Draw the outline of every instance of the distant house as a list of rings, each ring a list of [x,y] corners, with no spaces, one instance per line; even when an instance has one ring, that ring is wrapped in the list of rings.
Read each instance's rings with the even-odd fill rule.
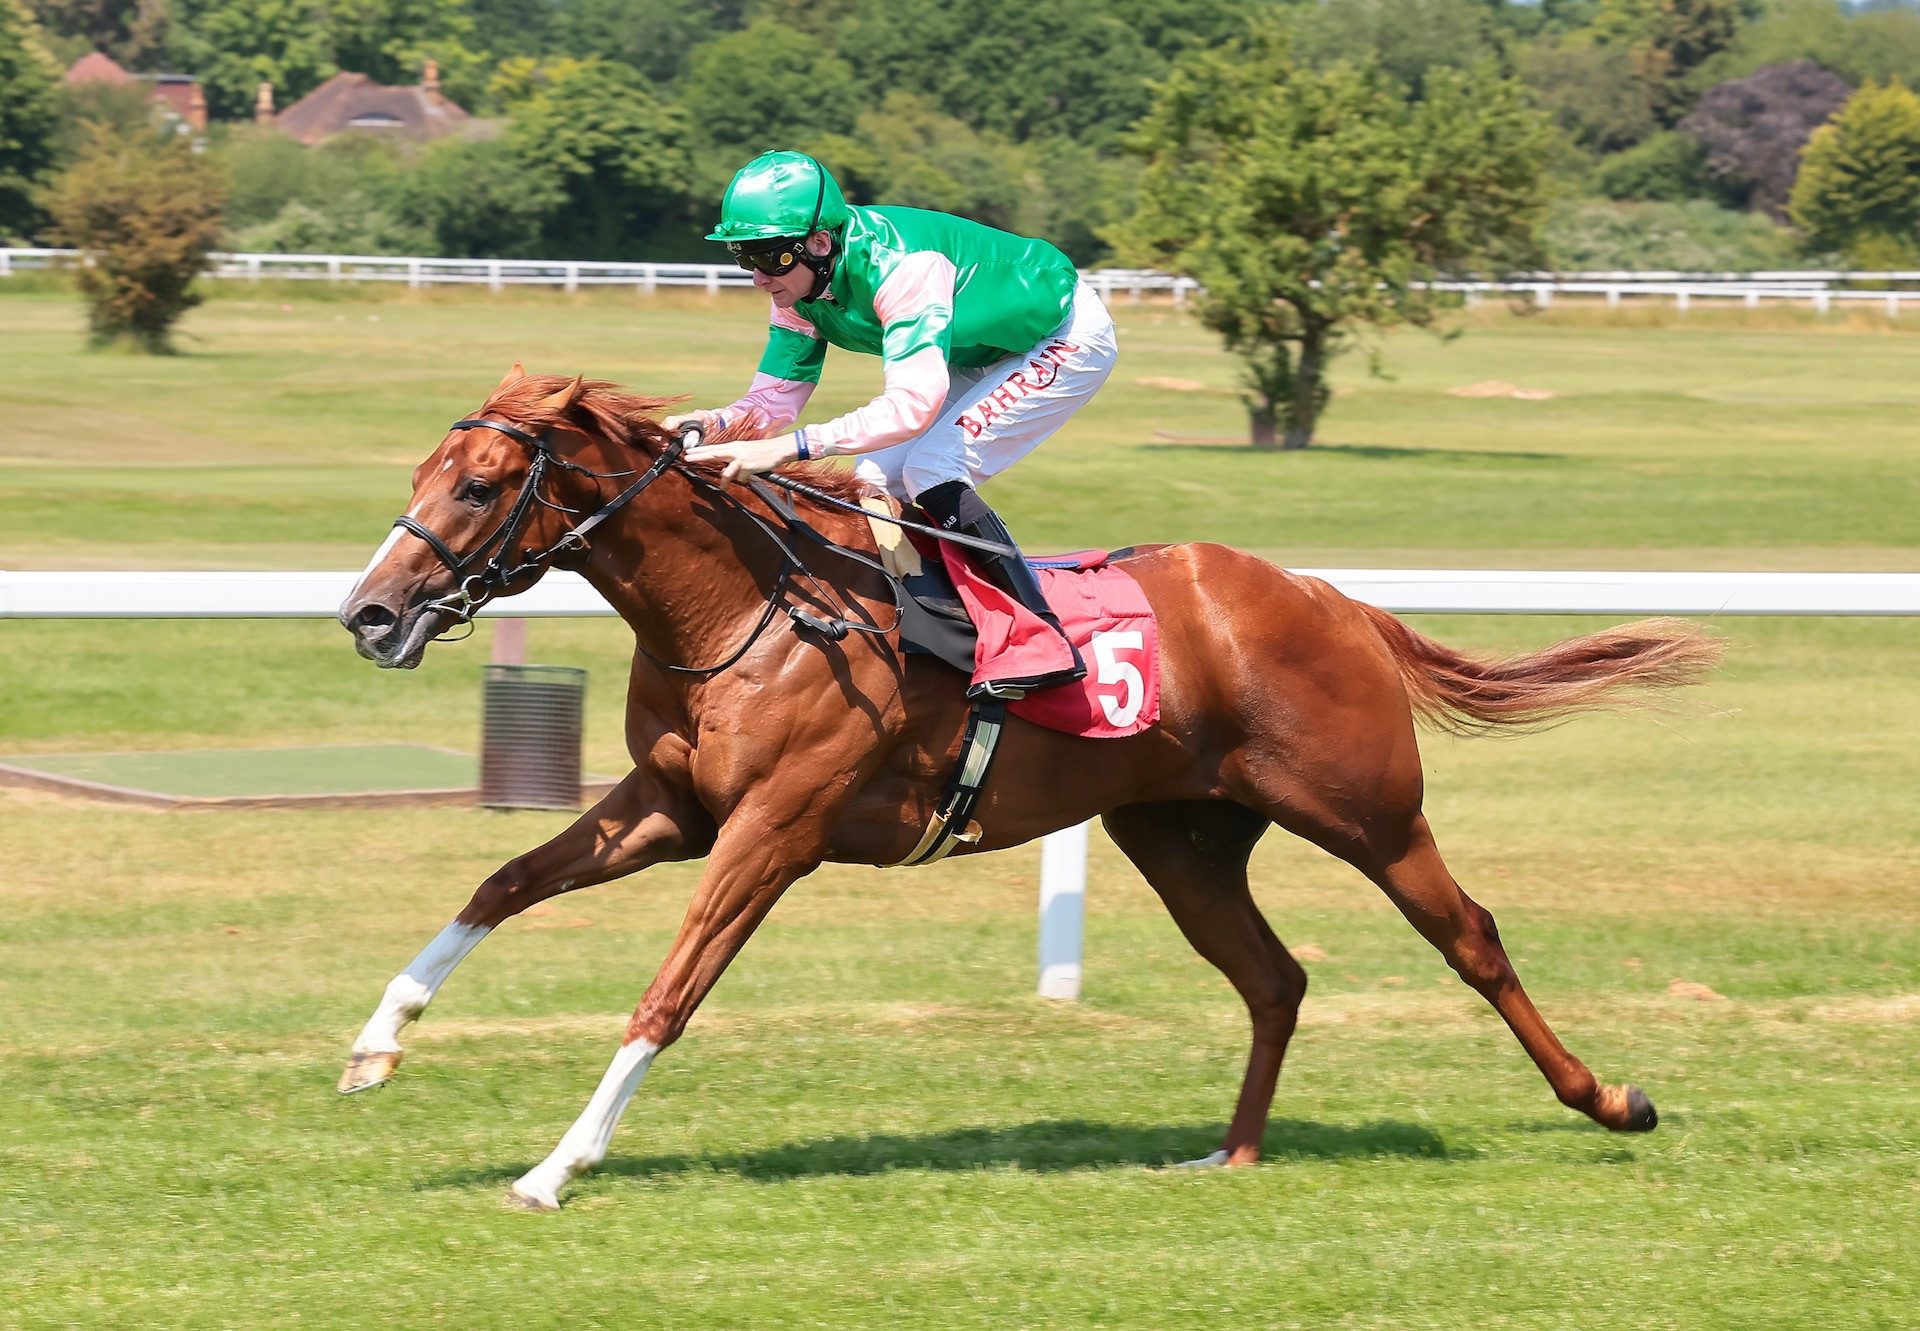
[[[204,94],[197,79],[189,75],[165,73],[146,75],[130,74],[104,53],[94,51],[74,62],[65,73],[64,80],[69,85],[102,84],[117,86],[144,86],[150,100],[160,112],[197,133],[206,130],[207,112]]]
[[[357,131],[419,143],[471,130],[472,116],[440,93],[436,62],[428,59],[420,86],[388,88],[359,73],[343,72],[333,76],[284,111],[274,115],[270,85],[262,84],[255,119],[262,123],[270,123],[308,147],[339,134]]]

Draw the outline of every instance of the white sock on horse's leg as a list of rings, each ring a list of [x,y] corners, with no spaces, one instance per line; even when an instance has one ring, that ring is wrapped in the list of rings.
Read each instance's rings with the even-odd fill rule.
[[[508,1197],[511,1202],[537,1209],[557,1209],[559,1188],[604,1158],[621,1114],[646,1073],[659,1047],[645,1040],[637,1040],[621,1047],[584,1110],[548,1157],[514,1184]]]
[[[1173,1167],[1183,1169],[1194,1169],[1224,1167],[1229,1163],[1229,1153],[1224,1149],[1219,1149],[1202,1158],[1175,1163]]]
[[[351,1048],[354,1053],[399,1052],[398,1033],[421,1014],[448,975],[489,932],[489,928],[451,923],[386,988],[382,1001]]]

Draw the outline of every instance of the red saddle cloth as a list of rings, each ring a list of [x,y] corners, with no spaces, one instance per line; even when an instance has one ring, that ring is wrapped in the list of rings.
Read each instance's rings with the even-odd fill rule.
[[[1083,680],[1038,691],[1007,705],[1011,713],[1033,723],[1083,738],[1115,738],[1140,733],[1159,719],[1159,646],[1156,616],[1137,582],[1121,568],[1108,564],[1105,550],[1045,558],[1036,572],[1047,600],[1083,658],[1089,674]],[[1031,677],[1071,665],[1066,648],[1050,627],[977,572],[953,543],[938,542],[940,556],[977,630],[974,682]]]

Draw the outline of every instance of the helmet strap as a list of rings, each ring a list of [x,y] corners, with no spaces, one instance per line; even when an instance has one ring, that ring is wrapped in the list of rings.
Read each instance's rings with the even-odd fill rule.
[[[827,176],[824,166],[815,159],[809,158],[815,166],[817,174],[816,198],[806,234],[802,239],[800,259],[815,275],[815,283],[805,299],[811,301],[819,299],[829,288],[837,246],[830,236],[828,252],[825,256],[814,256],[807,243],[817,230],[824,201],[824,193]]]
[[[815,282],[804,300],[811,302],[827,294],[839,248],[838,243],[830,235],[828,252],[823,255],[815,255],[803,240],[799,253],[800,262],[814,274]]]

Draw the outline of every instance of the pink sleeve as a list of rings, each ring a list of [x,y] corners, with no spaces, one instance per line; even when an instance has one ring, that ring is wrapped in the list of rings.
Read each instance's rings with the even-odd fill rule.
[[[818,332],[812,323],[790,309],[783,309],[770,301],[771,310],[769,321],[772,326],[795,332],[807,337],[819,337]]]
[[[881,284],[874,296],[875,313],[884,326],[907,322],[933,310],[952,311],[957,270],[946,255],[931,250],[906,255]]]
[[[886,363],[884,391],[866,406],[823,424],[805,427],[809,446],[814,455],[863,454],[893,446],[924,433],[932,424],[948,392],[950,380],[945,356],[938,347],[927,347],[903,361]]]
[[[807,427],[808,446],[817,454],[863,454],[890,447],[924,433],[933,423],[951,385],[944,347],[924,339],[939,334],[951,318],[956,270],[948,256],[934,252],[919,252],[905,257],[881,285],[874,298],[875,312],[887,330],[888,352],[906,351],[904,355],[886,355],[883,392],[866,406],[821,425]]]
[[[757,411],[763,417],[765,433],[771,434],[790,428],[798,419],[816,386],[812,383],[779,378],[763,373],[756,373],[746,393],[734,402],[711,412],[723,426],[739,419],[744,412]]]
[[[798,419],[816,385],[810,382],[782,378],[757,372],[747,391],[732,403],[707,411],[721,427],[730,424],[747,412],[757,412],[761,415],[765,432],[771,434],[791,427]],[[818,338],[818,332],[809,321],[790,310],[784,310],[770,301],[770,326],[812,338]]]

